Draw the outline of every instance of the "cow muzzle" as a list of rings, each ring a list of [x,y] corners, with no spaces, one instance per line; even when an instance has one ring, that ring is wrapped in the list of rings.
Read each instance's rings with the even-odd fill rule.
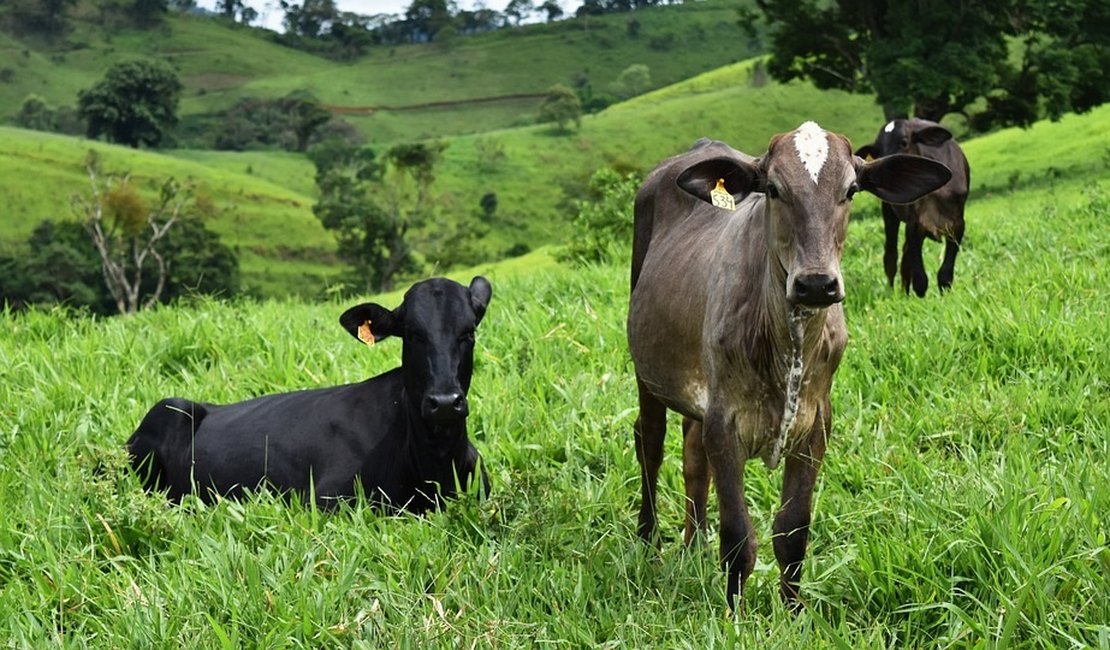
[[[421,404],[422,417],[428,421],[440,423],[467,418],[469,409],[466,396],[460,392],[445,392],[441,393],[427,393]]]
[[[787,296],[788,301],[792,304],[814,307],[823,307],[843,301],[845,296],[839,276],[821,273],[797,275],[789,288]]]

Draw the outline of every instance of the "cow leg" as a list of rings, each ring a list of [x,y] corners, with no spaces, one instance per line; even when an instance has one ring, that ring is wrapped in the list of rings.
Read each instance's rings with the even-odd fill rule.
[[[795,611],[800,605],[798,598],[802,567],[809,535],[813,490],[826,447],[827,435],[831,425],[829,401],[825,400],[804,445],[788,454],[786,458],[780,508],[773,525],[773,547],[780,570],[780,593],[785,606]]]
[[[743,483],[743,468],[746,457],[739,444],[735,423],[718,408],[710,406],[703,424],[704,445],[715,481],[720,513],[720,562],[726,574],[726,597],[730,610],[737,611],[737,595],[743,605],[743,587],[754,568],[756,556],[756,542],[750,517],[746,504]]]
[[[195,432],[207,413],[203,405],[176,397],[159,401],[146,415],[128,441],[127,445],[132,467],[142,480],[144,488],[149,491],[166,491],[169,500],[178,504],[184,495],[192,492],[192,478],[191,454]]]
[[[698,533],[707,531],[707,502],[710,477],[708,462],[702,440],[702,423],[690,418],[683,418],[684,445],[683,456],[683,470],[686,498],[686,512],[684,542],[686,546],[691,545]]]
[[[962,218],[953,229],[952,233],[945,238],[945,249],[943,261],[937,275],[938,287],[943,292],[948,290],[952,285],[954,274],[954,264],[961,245],[964,232],[964,224]]]
[[[641,470],[641,506],[638,523],[638,534],[646,541],[653,537],[656,521],[656,509],[655,504],[658,475],[662,461],[666,427],[666,407],[648,391],[643,382],[637,379],[640,411],[634,426],[635,444],[636,451]]]
[[[888,285],[893,289],[898,262],[898,238],[901,221],[895,213],[893,207],[886,203],[882,203],[885,236],[884,253],[884,268],[888,281]]]
[[[906,234],[901,265],[901,272],[903,289],[908,295],[911,283],[915,294],[919,297],[923,297],[927,291],[928,279],[925,273],[922,257],[922,246],[924,239],[924,234],[915,219],[910,219],[906,225]]]

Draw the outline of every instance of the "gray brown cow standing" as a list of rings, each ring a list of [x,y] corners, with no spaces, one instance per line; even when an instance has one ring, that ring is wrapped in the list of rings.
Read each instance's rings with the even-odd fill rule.
[[[922,246],[925,238],[945,242],[944,258],[936,276],[940,291],[947,290],[952,285],[955,261],[965,232],[964,212],[970,185],[970,172],[967,159],[949,131],[935,122],[915,118],[893,120],[883,127],[872,144],[862,146],[855,154],[865,158],[877,158],[899,153],[923,156],[946,164],[953,176],[944,186],[908,205],[894,205],[885,201],[882,206],[885,229],[884,269],[891,287],[898,267],[898,237],[901,222],[906,224],[900,271],[902,288],[908,294],[911,286],[918,297],[925,296],[928,284],[922,257]]]
[[[748,459],[759,457],[772,469],[785,456],[781,509],[775,517],[773,547],[781,570],[780,591],[788,605],[795,605],[807,540],[813,487],[824,454],[831,421],[829,392],[847,337],[841,303],[845,294],[839,266],[853,193],[867,190],[892,203],[907,203],[943,184],[951,175],[942,164],[916,156],[890,156],[868,163],[853,155],[848,139],[808,122],[792,132],[774,137],[766,154],[757,160],[721,142],[702,139],[689,151],[666,160],[647,177],[636,198],[628,338],[637,377],[640,411],[635,426],[636,451],[641,466],[642,496],[638,533],[651,540],[656,523],[655,497],[669,408],[683,415],[687,545],[706,524],[706,504],[711,475],[715,480],[720,512],[720,559],[727,576],[726,595],[731,608],[754,566],[756,542],[744,497],[742,468]],[[736,210],[715,207],[715,186],[723,186]]]

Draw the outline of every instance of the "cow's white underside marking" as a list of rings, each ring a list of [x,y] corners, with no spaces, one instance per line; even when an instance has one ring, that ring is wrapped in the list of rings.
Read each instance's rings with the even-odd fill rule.
[[[821,170],[828,157],[828,144],[826,132],[813,121],[806,121],[794,133],[794,144],[800,160],[813,181],[816,185]]]
[[[890,133],[894,130],[895,126],[895,122],[894,121],[890,121],[884,128],[884,132],[886,133]]]

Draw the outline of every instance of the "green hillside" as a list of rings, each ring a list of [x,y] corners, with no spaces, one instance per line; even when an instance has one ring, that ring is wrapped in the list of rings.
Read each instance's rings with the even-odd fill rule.
[[[433,44],[372,47],[359,61],[339,63],[271,43],[265,30],[236,27],[211,19],[171,13],[161,28],[150,30],[120,30],[107,34],[89,22],[80,22],[63,44],[48,47],[0,33],[0,67],[12,70],[0,91],[0,120],[12,114],[29,93],[37,93],[54,106],[75,104],[77,92],[95,82],[112,63],[139,57],[162,57],[178,69],[186,88],[180,109],[183,119],[204,125],[218,118],[204,116],[223,110],[245,96],[277,97],[299,89],[311,91],[326,105],[352,110],[342,114],[376,143],[470,133],[534,123],[540,99],[536,96],[555,83],[570,84],[577,77],[588,81],[595,94],[608,94],[610,85],[631,63],[648,65],[655,88],[759,53],[736,25],[736,9],[748,0],[714,0],[690,5],[657,7],[636,12],[561,21],[456,38],[449,45]],[[455,102],[512,95],[532,96],[519,99],[451,105]],[[434,102],[448,105],[432,109],[407,108]],[[638,23],[635,36],[630,33],[629,22]]]
[[[57,135],[0,127],[0,196],[5,196],[5,205],[0,210],[0,244],[11,246],[24,239],[41,220],[71,218],[70,197],[75,193],[89,191],[89,182],[82,165],[89,148],[100,152],[106,171],[128,172],[153,195],[158,180],[169,176],[194,182],[198,193],[210,199],[219,211],[209,224],[225,241],[238,249],[246,284],[262,295],[320,295],[328,276],[335,273],[334,241],[311,213],[312,198],[270,181],[266,174],[252,175],[247,169],[282,170],[289,157],[281,155],[258,158],[248,153],[238,171],[231,171],[228,166],[203,164],[158,153],[136,150]],[[293,175],[273,171],[280,179]]]
[[[705,134],[726,140],[753,153],[760,153],[773,133],[788,130],[808,118],[858,139],[871,132],[879,122],[878,109],[864,96],[818,91],[808,84],[752,84],[750,62],[730,65],[584,118],[581,129],[570,135],[555,134],[549,126],[529,126],[452,139],[436,179],[445,221],[474,213],[483,194],[494,191],[499,199],[498,216],[486,248],[496,252],[523,243],[530,248],[563,241],[565,228],[592,172],[603,164],[644,170]],[[315,295],[322,291],[328,271],[335,271],[331,239],[311,215],[314,188],[312,163],[300,156],[280,152],[140,151],[94,143],[114,169],[130,169],[143,178],[167,175],[195,179],[223,211],[212,226],[242,252],[246,281],[265,295]],[[90,145],[89,141],[4,127],[0,132],[0,189],[9,199],[8,208],[0,213],[0,243],[20,240],[42,219],[68,214],[69,196],[87,185],[80,165]],[[482,163],[480,150],[489,144],[502,148],[506,158],[492,168]]]

